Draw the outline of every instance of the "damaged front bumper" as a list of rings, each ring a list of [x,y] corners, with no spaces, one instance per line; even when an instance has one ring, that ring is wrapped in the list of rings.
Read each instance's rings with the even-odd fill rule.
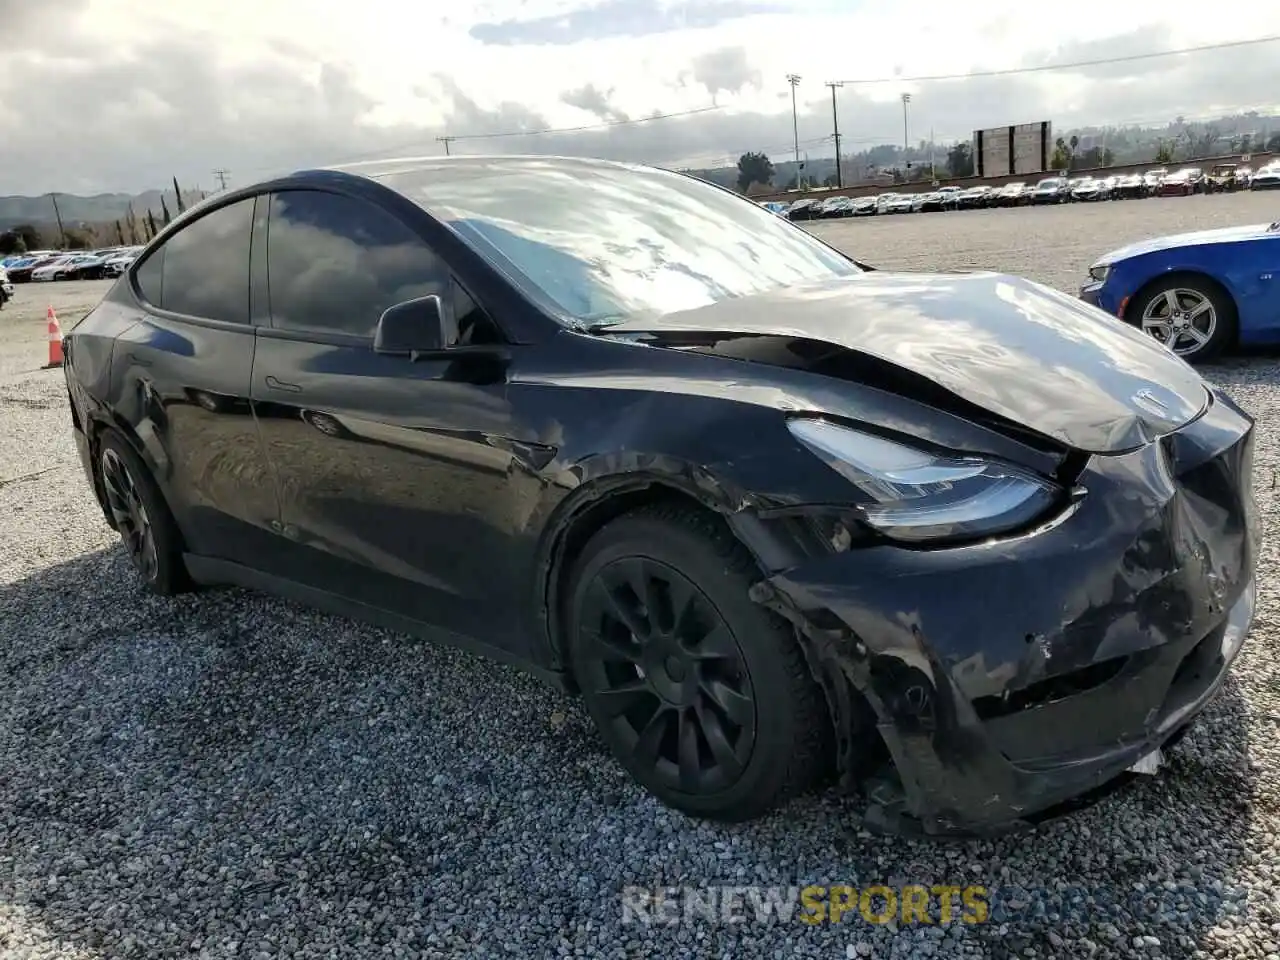
[[[1185,729],[1216,693],[1253,620],[1258,523],[1251,489],[1253,421],[1222,394],[1216,393],[1205,415],[1176,433],[1123,455],[1093,457],[1078,481],[1085,493],[1063,517],[1023,537],[937,550],[874,545],[807,561],[762,583],[756,597],[794,620],[804,635],[807,654],[833,705],[843,768],[848,772],[872,731],[857,727],[861,695],[888,749],[897,776],[872,792],[871,824],[941,834],[983,834],[1043,819],[1061,805],[1102,788]]]

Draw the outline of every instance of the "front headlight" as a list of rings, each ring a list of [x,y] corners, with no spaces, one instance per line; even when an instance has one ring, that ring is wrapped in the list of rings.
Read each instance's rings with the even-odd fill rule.
[[[1100,282],[1105,282],[1111,269],[1111,264],[1095,264],[1088,269],[1089,276],[1094,280]]]
[[[867,524],[890,538],[911,542],[978,538],[1010,531],[1034,521],[1058,499],[1060,490],[1047,480],[1015,466],[978,457],[940,455],[818,419],[792,419],[786,424],[794,437],[850,481],[869,499],[861,507]]]

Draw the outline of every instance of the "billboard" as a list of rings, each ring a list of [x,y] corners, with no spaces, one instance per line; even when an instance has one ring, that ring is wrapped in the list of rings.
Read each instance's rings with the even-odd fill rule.
[[[975,175],[981,177],[1017,176],[1038,174],[1048,170],[1053,151],[1052,129],[1049,120],[975,131],[973,141]]]

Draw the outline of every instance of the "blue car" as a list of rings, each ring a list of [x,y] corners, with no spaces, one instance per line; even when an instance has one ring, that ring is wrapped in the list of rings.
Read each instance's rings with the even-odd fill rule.
[[[1090,280],[1081,288],[1080,298],[1138,327],[1190,363],[1203,362],[1238,344],[1280,344],[1280,222],[1173,235],[1135,243],[1104,255],[1089,270]]]

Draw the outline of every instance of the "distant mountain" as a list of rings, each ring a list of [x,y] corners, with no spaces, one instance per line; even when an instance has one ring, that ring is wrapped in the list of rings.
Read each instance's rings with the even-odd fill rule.
[[[55,198],[65,226],[69,227],[81,224],[109,224],[115,220],[125,218],[131,202],[135,215],[145,217],[148,208],[159,218],[162,211],[162,195],[172,215],[177,213],[174,190],[151,190],[135,196],[121,193],[102,194],[86,197],[59,193]],[[56,223],[53,199],[47,194],[39,197],[13,196],[0,197],[0,232],[22,224],[45,225]],[[183,201],[189,207],[201,199],[200,192],[183,190]]]

